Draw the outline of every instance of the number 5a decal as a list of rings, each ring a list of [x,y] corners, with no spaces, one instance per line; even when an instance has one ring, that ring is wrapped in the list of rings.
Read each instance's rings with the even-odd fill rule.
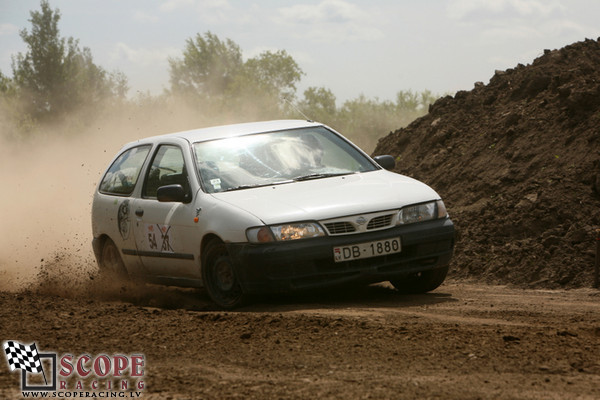
[[[156,250],[162,252],[175,252],[171,245],[172,241],[172,238],[170,234],[171,226],[167,225],[154,224],[154,225],[148,224],[150,225],[146,225],[146,230],[148,242],[148,246],[150,250]]]

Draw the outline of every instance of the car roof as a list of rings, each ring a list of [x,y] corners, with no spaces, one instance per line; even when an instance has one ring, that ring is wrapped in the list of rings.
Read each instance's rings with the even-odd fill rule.
[[[125,146],[138,145],[144,143],[154,143],[163,139],[176,138],[180,138],[186,140],[191,143],[254,134],[258,133],[310,127],[323,126],[323,124],[304,120],[273,120],[271,121],[255,122],[216,126],[190,130],[150,137],[130,143]]]

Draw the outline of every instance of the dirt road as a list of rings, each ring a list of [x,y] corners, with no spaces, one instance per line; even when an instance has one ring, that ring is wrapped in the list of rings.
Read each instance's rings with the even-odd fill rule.
[[[235,312],[213,311],[203,292],[155,287],[102,290],[87,289],[76,293],[61,294],[61,289],[16,293],[0,292],[0,339],[37,343],[38,348],[60,354],[125,354],[142,353],[146,356],[144,398],[156,399],[237,398],[252,399],[361,398],[518,399],[600,399],[600,292],[592,289],[565,291],[526,290],[449,282],[429,295],[400,296],[388,286],[375,286],[334,293],[257,299],[257,303]],[[10,373],[4,359],[0,368],[0,398],[21,398],[19,372]]]

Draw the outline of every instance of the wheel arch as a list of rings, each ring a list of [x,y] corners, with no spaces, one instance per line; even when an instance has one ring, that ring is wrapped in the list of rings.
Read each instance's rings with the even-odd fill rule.
[[[203,237],[201,247],[201,273],[203,285],[209,296],[215,304],[224,309],[232,309],[240,306],[245,303],[248,297],[244,292],[243,286],[238,279],[234,264],[230,257],[227,247],[227,242],[217,235],[212,233]]]
[[[97,237],[94,237],[93,240],[92,245],[95,257],[98,264],[99,266],[102,261],[102,250],[107,240],[113,240],[106,234],[101,234]]]
[[[128,277],[129,273],[123,259],[122,254],[115,241],[109,236],[105,234],[102,234],[93,240],[93,244],[99,270],[101,273],[109,271],[116,274],[121,277]],[[112,260],[104,260],[107,254],[114,256]],[[107,247],[113,248],[107,253]]]
[[[214,233],[207,233],[202,239],[200,247],[200,267],[202,268],[203,261],[205,252],[205,250],[208,244],[213,241],[219,241],[223,243],[225,242],[216,234]]]

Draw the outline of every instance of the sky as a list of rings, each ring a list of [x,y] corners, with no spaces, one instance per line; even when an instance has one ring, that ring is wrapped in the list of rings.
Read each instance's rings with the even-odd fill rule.
[[[338,103],[361,96],[394,101],[399,91],[431,91],[436,94],[451,94],[459,90],[471,90],[476,81],[487,83],[496,70],[505,70],[520,64],[529,64],[546,49],[557,49],[586,38],[597,39],[600,35],[600,1],[593,0],[278,0],[49,0],[50,6],[61,13],[60,36],[78,38],[80,46],[90,48],[96,64],[108,71],[120,71],[127,76],[130,88],[129,95],[134,96],[137,92],[159,94],[169,86],[169,58],[181,58],[187,40],[210,30],[222,40],[231,39],[239,45],[246,60],[266,51],[286,50],[296,61],[305,74],[298,86],[298,97],[308,86],[326,87],[334,93]],[[19,30],[31,28],[29,11],[41,9],[37,0],[0,0],[0,72],[12,77],[11,56],[27,50],[19,34]]]

